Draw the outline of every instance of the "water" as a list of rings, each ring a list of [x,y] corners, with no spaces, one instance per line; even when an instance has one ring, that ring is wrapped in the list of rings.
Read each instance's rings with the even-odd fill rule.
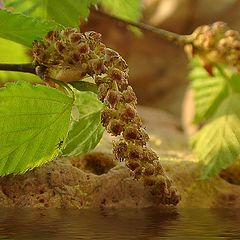
[[[192,239],[200,240],[205,239],[209,240],[216,239],[240,239],[240,210],[222,209],[211,210],[207,209],[162,210],[158,209],[130,210],[104,210],[100,211],[86,210],[38,210],[24,209],[12,210],[0,209],[0,239],[4,239],[45,240],[49,239],[54,240],[61,239],[65,240],[80,239],[86,240],[91,239],[97,240],[100,239],[106,240],[113,239],[130,240],[134,239],[138,240],[153,239],[151,240],[166,239]]]

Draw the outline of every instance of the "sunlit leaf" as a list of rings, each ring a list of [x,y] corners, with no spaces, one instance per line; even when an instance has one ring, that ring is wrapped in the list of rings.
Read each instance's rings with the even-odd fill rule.
[[[15,14],[4,10],[0,10],[0,37],[6,39],[22,44],[28,47],[32,47],[32,42],[35,40],[41,39],[44,35],[45,36],[48,31],[56,28],[60,26],[59,25],[53,22],[40,20],[30,17],[25,16],[20,14]]]
[[[7,63],[11,64],[20,63],[27,63],[31,62],[31,59],[29,55],[27,55],[27,48],[20,44],[4,39],[0,38],[0,63]],[[8,81],[27,81],[36,82],[41,80],[35,75],[27,73],[18,72],[4,71],[0,71],[0,83],[2,83]]]
[[[200,130],[198,134],[194,137],[193,142],[193,147],[196,154],[203,164],[203,178],[206,178],[210,176],[214,176],[227,167],[232,163],[239,157],[240,153],[240,94],[233,94],[223,101],[221,105],[214,115],[210,122]]]
[[[194,122],[197,123],[201,122],[207,119],[213,115],[223,100],[228,96],[228,90],[227,81],[214,66],[213,71],[213,76],[209,75],[209,74],[199,63],[196,58],[192,64],[192,69],[189,75],[191,81],[190,86],[193,91],[194,97],[195,114],[194,118]]]
[[[63,145],[64,140],[67,135],[70,119],[73,99],[55,89],[41,85],[35,86],[25,83],[19,84],[10,84],[3,88],[0,88],[0,136],[1,140],[0,145],[0,175],[4,175],[12,173],[21,173],[40,165],[51,160],[59,154]]]
[[[96,4],[97,0],[66,0],[62,1],[56,0],[37,0],[33,1],[25,0],[6,0],[5,2],[8,7],[12,7],[15,11],[19,12],[36,17],[53,20],[65,26],[79,26],[79,17],[87,18],[89,14],[89,10],[90,6]]]
[[[236,73],[234,74],[233,74],[231,78],[230,77],[229,82],[233,91],[237,93],[240,93],[240,75]]]
[[[76,91],[76,99],[75,103],[77,107],[79,116],[78,115],[77,120],[73,120],[70,129],[68,136],[68,140],[67,140],[65,149],[63,151],[63,155],[67,156],[80,155],[89,151],[94,148],[98,143],[102,137],[103,133],[103,128],[101,122],[100,116],[100,112],[103,106],[101,102],[97,98],[95,93],[89,92],[82,92]]]
[[[142,2],[141,0],[130,0],[132,1],[126,0],[100,0],[100,4],[102,5],[106,12],[109,12],[114,15],[126,20],[138,21],[139,20],[141,16],[141,12]]]

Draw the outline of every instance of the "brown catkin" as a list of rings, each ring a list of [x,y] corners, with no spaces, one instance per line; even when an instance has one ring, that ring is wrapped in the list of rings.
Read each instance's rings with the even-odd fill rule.
[[[140,180],[159,203],[164,204],[172,204],[176,205],[181,198],[163,169],[156,153],[151,150],[147,145],[149,137],[145,130],[142,126],[142,122],[137,112],[136,107],[137,99],[132,87],[128,85],[128,67],[124,59],[115,51],[106,47],[101,42],[101,36],[99,33],[91,32],[82,33],[77,29],[68,28],[61,31],[53,31],[47,34],[44,41],[34,41],[33,50],[33,55],[36,66],[44,66],[45,72],[41,76],[53,78],[59,80],[65,79],[66,83],[72,81],[71,76],[60,76],[59,72],[64,75],[64,70],[75,70],[74,80],[77,75],[80,81],[85,76],[90,75],[95,81],[98,88],[98,96],[101,101],[105,103],[105,107],[101,113],[101,120],[103,125],[109,133],[115,136],[119,136],[119,139],[113,142],[113,153],[116,159],[120,161],[125,161],[127,167],[132,171],[134,178]]]
[[[199,26],[189,37],[190,43],[185,46],[187,53],[191,55],[198,55],[202,60],[205,65],[212,65],[216,63],[222,63],[226,65],[235,69],[240,74],[240,35],[238,31],[232,30],[223,22],[215,22],[214,24],[208,25]]]

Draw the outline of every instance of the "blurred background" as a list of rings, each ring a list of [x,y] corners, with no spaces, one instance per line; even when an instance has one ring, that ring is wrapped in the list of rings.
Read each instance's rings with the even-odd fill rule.
[[[188,67],[188,63],[186,55],[181,47],[161,38],[153,33],[146,32],[141,36],[135,34],[124,25],[96,12],[92,12],[88,23],[84,26],[84,30],[94,30],[102,33],[103,42],[108,46],[116,50],[125,58],[129,65],[130,69],[130,83],[136,92],[139,100],[139,104],[156,108],[164,109],[179,118],[182,111],[182,104],[184,100],[188,83],[187,79]],[[140,21],[151,25],[181,34],[190,34],[197,26],[212,23],[216,21],[224,21],[233,29],[240,30],[240,1],[236,0],[143,0],[143,15]]]

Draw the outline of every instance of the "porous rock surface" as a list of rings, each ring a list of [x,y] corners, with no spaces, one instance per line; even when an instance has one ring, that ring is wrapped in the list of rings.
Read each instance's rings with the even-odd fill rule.
[[[23,175],[11,175],[0,178],[0,208],[5,207],[9,207],[58,208],[142,208],[156,206],[161,207],[141,183],[133,179],[128,169],[121,163],[114,162],[111,153],[111,139],[106,134],[98,147],[93,152],[81,157],[64,158],[58,159],[26,173]],[[149,128],[151,137],[151,147],[158,152],[162,159],[162,163],[168,174],[174,182],[182,197],[182,201],[178,205],[179,208],[190,207],[196,208],[203,207],[205,208],[240,207],[240,186],[231,184],[219,177],[207,181],[199,180],[199,168],[198,163],[187,150],[187,145],[186,140],[177,121],[166,113],[161,111],[147,108],[140,108],[144,121]]]

